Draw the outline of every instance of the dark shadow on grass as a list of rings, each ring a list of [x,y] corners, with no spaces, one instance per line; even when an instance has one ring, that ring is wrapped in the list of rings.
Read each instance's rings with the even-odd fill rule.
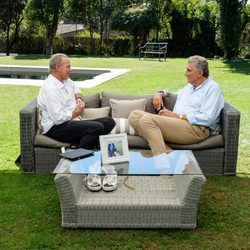
[[[33,60],[44,59],[48,59],[52,56],[50,55],[35,54],[32,54],[28,55],[20,55],[14,56],[15,60]],[[101,58],[99,59],[108,58],[135,58],[137,57],[129,56],[119,56],[115,57],[109,56],[91,55],[74,55],[66,54],[71,58],[97,58],[95,59]]]
[[[236,62],[228,61],[222,62],[228,66],[231,71],[231,72],[235,73],[239,73],[243,74],[250,75],[250,60],[246,60],[244,61]]]

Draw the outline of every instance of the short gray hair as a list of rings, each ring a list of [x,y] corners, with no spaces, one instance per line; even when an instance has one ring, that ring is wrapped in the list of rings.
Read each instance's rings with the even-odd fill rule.
[[[208,63],[205,57],[200,56],[198,55],[194,55],[196,56],[192,56],[188,58],[188,63],[190,63],[194,65],[196,69],[201,70],[203,71],[203,75],[204,77],[208,77],[209,76],[209,72]]]
[[[59,53],[52,55],[49,61],[49,73],[52,73],[55,69],[57,65],[60,65],[61,61],[62,58],[64,57],[68,58],[69,57],[65,54]]]

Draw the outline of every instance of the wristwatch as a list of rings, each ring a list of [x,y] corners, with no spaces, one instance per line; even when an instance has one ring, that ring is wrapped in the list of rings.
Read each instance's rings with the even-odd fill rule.
[[[179,119],[183,120],[181,119],[183,119],[183,115],[179,115]]]

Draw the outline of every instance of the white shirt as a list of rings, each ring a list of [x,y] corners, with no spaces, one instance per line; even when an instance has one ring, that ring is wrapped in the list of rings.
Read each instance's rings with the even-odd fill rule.
[[[64,123],[72,118],[72,113],[76,106],[75,93],[80,93],[80,89],[76,86],[70,78],[61,82],[52,75],[50,74],[44,82],[41,88],[37,98],[40,109],[42,113],[41,122],[43,129],[43,134],[49,131],[50,128],[54,125],[58,125]]]

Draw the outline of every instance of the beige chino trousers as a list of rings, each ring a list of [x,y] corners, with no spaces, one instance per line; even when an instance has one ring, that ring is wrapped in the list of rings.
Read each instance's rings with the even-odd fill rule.
[[[207,138],[210,134],[209,130],[207,127],[195,125],[191,125],[188,121],[156,114],[152,114],[144,111],[136,110],[131,113],[129,117],[129,121],[130,123],[138,133],[140,135],[145,139],[146,139],[152,151],[153,155],[157,155],[159,154],[168,152],[171,148],[166,145],[165,142],[180,144],[189,144],[198,143]]]

